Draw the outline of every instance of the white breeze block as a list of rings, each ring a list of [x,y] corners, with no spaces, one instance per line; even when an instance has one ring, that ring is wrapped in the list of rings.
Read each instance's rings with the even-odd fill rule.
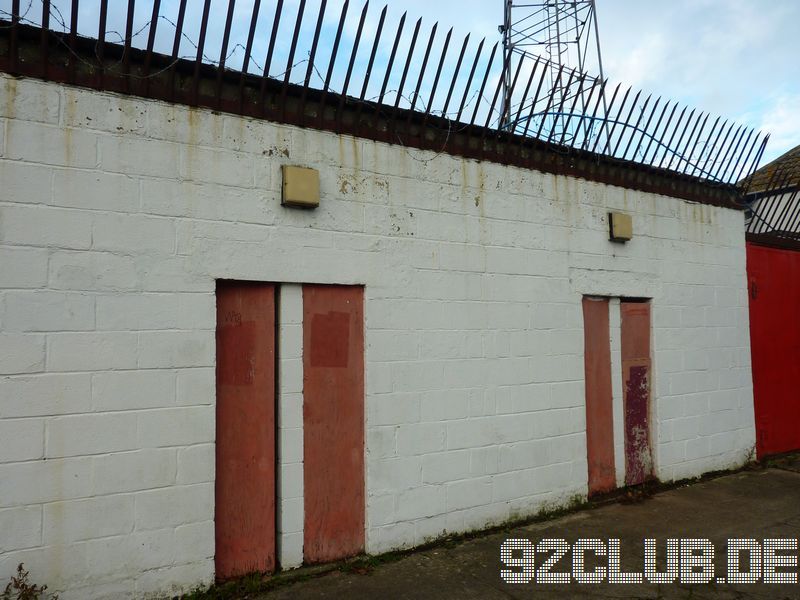
[[[481,528],[567,504],[587,494],[584,387],[582,295],[651,297],[653,356],[652,439],[657,477],[666,481],[742,465],[750,456],[755,442],[742,212],[571,178],[178,106],[0,75],[0,532],[0,581],[6,581],[20,562],[64,599],[176,595],[214,580],[216,280],[237,279],[279,283],[279,559],[284,568],[301,564],[303,540],[302,283],[365,285],[366,546],[372,554],[421,544],[442,535]],[[321,204],[314,212],[280,206],[281,165],[302,165],[320,172]],[[608,211],[631,213],[636,234],[624,247],[608,242]]]

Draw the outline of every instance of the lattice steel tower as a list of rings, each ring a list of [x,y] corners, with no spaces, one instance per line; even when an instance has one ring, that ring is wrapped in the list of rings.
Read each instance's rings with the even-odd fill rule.
[[[594,0],[542,0],[538,1],[504,0],[504,23],[500,28],[503,38],[506,65],[510,65],[512,53],[524,53],[542,56],[549,60],[549,86],[558,96],[569,95],[569,90],[557,88],[564,83],[557,81],[557,73],[561,65],[604,79],[597,20]],[[510,123],[511,103],[510,93],[511,79],[510,69],[505,69],[504,76],[503,114],[502,122],[505,127],[517,125]],[[582,111],[586,112],[586,106],[581,106]]]

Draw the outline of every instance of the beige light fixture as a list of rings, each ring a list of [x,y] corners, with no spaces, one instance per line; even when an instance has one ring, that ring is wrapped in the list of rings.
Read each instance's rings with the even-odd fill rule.
[[[632,216],[624,213],[612,212],[609,216],[610,240],[616,242],[624,243],[632,239]]]
[[[289,207],[312,208],[319,206],[320,200],[320,184],[319,173],[316,169],[294,166],[282,165],[282,197],[281,204]]]

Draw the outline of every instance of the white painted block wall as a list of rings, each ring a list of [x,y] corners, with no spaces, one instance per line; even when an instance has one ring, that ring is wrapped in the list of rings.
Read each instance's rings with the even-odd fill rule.
[[[215,278],[366,285],[367,550],[373,553],[420,544],[443,533],[479,528],[583,497],[587,490],[581,301],[582,294],[652,297],[654,365],[654,452],[658,477],[666,481],[742,464],[752,453],[754,434],[742,213],[580,180],[181,107],[2,76],[0,84],[0,527],[0,582],[21,562],[65,598],[121,596],[186,589],[213,579]],[[299,349],[285,355],[281,449],[295,464],[281,468],[281,551],[298,558],[297,500],[303,489],[296,434],[298,389],[287,375]],[[320,169],[323,204],[312,213],[280,207],[280,165],[297,164]],[[635,238],[626,245],[608,243],[606,213],[611,209],[633,213]],[[283,314],[283,345],[298,337],[297,315]]]

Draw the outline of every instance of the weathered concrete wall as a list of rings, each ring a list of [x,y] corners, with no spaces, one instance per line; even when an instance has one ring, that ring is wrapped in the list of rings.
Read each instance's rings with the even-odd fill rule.
[[[367,548],[371,553],[410,546],[448,532],[478,528],[585,496],[587,487],[581,295],[652,297],[654,365],[653,441],[657,475],[666,481],[742,464],[754,443],[742,213],[568,178],[168,105],[2,76],[0,84],[0,532],[0,582],[23,560],[38,580],[69,591],[63,598],[170,591],[213,579],[215,278],[366,285]],[[302,406],[301,289],[290,287],[281,308],[281,472],[280,556],[284,565],[296,564],[302,555]],[[299,164],[320,169],[323,204],[312,213],[280,207],[281,164]],[[635,237],[626,246],[608,242],[607,210],[633,213]]]

